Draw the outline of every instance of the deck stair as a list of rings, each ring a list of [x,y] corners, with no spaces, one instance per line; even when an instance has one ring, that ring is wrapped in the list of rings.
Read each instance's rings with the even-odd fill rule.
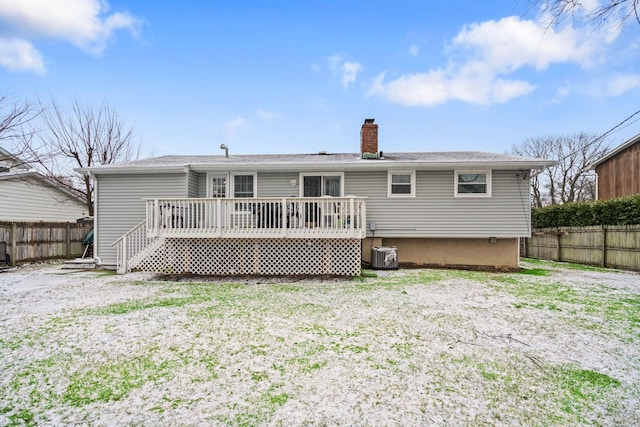
[[[61,268],[65,269],[90,270],[95,269],[96,265],[94,258],[75,258],[77,259],[66,260]]]

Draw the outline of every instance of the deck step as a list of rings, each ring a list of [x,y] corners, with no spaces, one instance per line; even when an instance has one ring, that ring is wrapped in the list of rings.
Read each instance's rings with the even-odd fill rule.
[[[86,269],[88,270],[96,268],[95,260],[92,258],[78,258],[74,259],[65,261],[62,267],[64,269]]]

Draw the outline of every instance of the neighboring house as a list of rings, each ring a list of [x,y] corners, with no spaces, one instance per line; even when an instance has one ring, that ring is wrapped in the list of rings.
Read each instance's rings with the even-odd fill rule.
[[[596,199],[603,200],[633,195],[634,194],[640,194],[640,133],[615,149],[605,156],[585,168],[587,170],[594,170],[597,178],[596,191]]]
[[[6,150],[0,148],[0,221],[33,222],[74,222],[78,219],[86,216],[88,211],[83,199],[77,195],[63,188],[39,173],[29,165],[21,161]]]
[[[167,156],[124,163],[77,169],[94,177],[96,187],[95,220],[97,262],[104,267],[117,267],[121,272],[133,269],[161,272],[223,275],[274,274],[301,274],[358,275],[362,260],[369,261],[372,246],[396,246],[400,265],[417,265],[481,266],[514,268],[518,267],[518,238],[530,236],[530,207],[529,180],[530,170],[553,164],[546,160],[480,152],[430,152],[402,153],[378,151],[378,125],[368,118],[361,129],[361,152],[347,154],[235,155]]]

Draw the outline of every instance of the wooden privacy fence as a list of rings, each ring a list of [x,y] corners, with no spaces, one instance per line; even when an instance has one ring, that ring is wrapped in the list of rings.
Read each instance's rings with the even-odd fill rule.
[[[527,238],[523,250],[523,255],[532,258],[576,263],[606,267],[634,270],[640,270],[640,225],[622,226],[561,227],[555,228],[534,229],[531,238]]]
[[[81,241],[93,227],[91,223],[61,223],[39,222],[0,222],[0,242],[6,243],[6,251],[9,255],[11,266],[22,262],[64,258],[68,259],[82,256],[84,249]],[[1,253],[0,257],[4,257],[5,253]]]

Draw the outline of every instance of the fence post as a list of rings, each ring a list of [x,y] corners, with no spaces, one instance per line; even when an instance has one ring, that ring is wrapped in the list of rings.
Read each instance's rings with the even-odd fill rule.
[[[66,222],[65,227],[65,242],[66,248],[65,255],[66,259],[70,259],[71,257],[71,243],[70,228],[70,224]]]
[[[17,230],[17,225],[14,221],[12,224],[11,231],[11,247],[10,260],[11,266],[16,266],[17,264]]]
[[[605,268],[607,267],[606,255],[607,235],[607,229],[606,225],[602,225],[602,267]]]
[[[561,233],[558,228],[556,233],[557,239],[557,262],[561,262],[562,261],[561,252]]]

